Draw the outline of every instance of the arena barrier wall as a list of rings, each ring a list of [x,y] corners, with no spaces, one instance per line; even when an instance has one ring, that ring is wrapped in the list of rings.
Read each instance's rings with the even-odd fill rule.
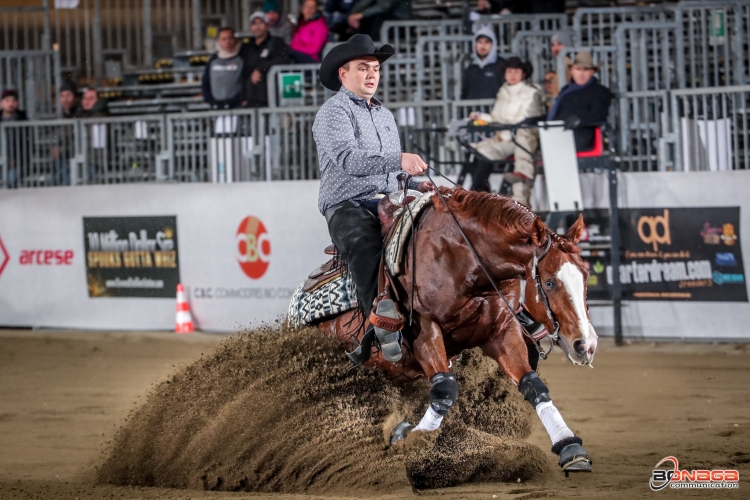
[[[330,242],[324,219],[316,209],[318,184],[314,181],[223,184],[147,184],[11,190],[0,198],[0,326],[103,329],[173,329],[175,282],[185,284],[197,326],[202,330],[230,332],[283,316],[293,289],[327,257],[321,251]],[[723,220],[711,223],[706,237],[719,238],[709,251],[737,260],[734,269],[717,276],[726,283],[709,285],[709,300],[669,300],[626,300],[622,311],[625,338],[713,340],[750,340],[746,325],[750,320],[750,306],[743,262],[750,260],[745,232],[750,230],[748,221],[750,173],[742,171],[673,173],[620,173],[620,205],[624,210],[651,209],[657,215],[670,208],[670,243],[657,241],[659,251],[707,250],[702,229],[683,234],[675,221],[690,208],[699,208],[690,224],[702,227],[709,208],[722,207],[738,215],[736,226],[720,235],[711,233],[722,227]],[[604,174],[585,174],[580,177],[586,210],[608,208],[607,182]],[[591,307],[591,316],[600,335],[612,335],[612,307]],[[544,180],[540,178],[535,189],[534,209],[545,211]],[[727,279],[735,280],[731,301],[720,301],[729,288]],[[122,266],[114,267],[113,248],[121,254]],[[736,237],[730,246],[719,237]],[[659,227],[659,240],[663,240],[663,227]],[[601,271],[599,279],[606,280],[606,271]],[[117,239],[106,236],[114,229]],[[128,232],[134,232],[134,241],[129,241]]]
[[[209,331],[234,331],[258,322],[273,320],[286,311],[292,291],[315,268],[327,260],[323,250],[330,242],[325,221],[317,209],[318,183],[314,180],[283,183],[120,185],[18,190],[0,196],[0,325],[84,329],[174,329],[175,282],[185,284],[197,328]],[[113,243],[99,237],[98,249],[86,233],[106,233],[115,230],[129,253],[111,252]],[[163,240],[173,240],[172,249],[167,242],[145,250],[141,230],[146,230],[146,240],[158,240],[157,233],[161,229]],[[120,253],[121,267],[100,267],[116,265],[113,253]],[[101,265],[87,271],[87,262],[94,259]],[[134,231],[138,243],[128,241],[128,231]],[[157,297],[132,297],[148,293]],[[161,281],[163,287],[147,288]],[[177,268],[169,267],[176,260]]]
[[[698,288],[689,288],[700,283],[697,279],[685,284],[686,288],[672,287],[694,295],[694,299],[648,300],[628,300],[628,293],[624,294],[622,313],[624,338],[720,341],[750,340],[750,334],[746,326],[750,320],[750,309],[745,268],[750,259],[749,242],[743,235],[750,230],[747,214],[750,209],[750,175],[743,171],[677,173],[673,172],[619,173],[619,205],[622,212],[638,209],[658,209],[642,211],[659,233],[653,239],[649,228],[641,227],[649,248],[655,242],[658,252],[690,252],[689,257],[676,257],[673,261],[705,261],[710,254],[712,282]],[[581,179],[584,206],[587,210],[608,209],[609,201],[607,174],[582,174]],[[589,308],[592,321],[599,335],[613,336],[613,315],[611,306]],[[547,210],[543,179],[537,179],[532,205],[539,211]],[[628,234],[639,245],[636,225],[640,220],[637,215],[628,228],[621,226],[624,250],[628,250]],[[632,266],[633,262],[648,264],[654,262],[651,256],[633,259],[624,254],[620,266]],[[690,208],[693,220],[688,231],[677,219]],[[666,244],[663,221],[663,209],[668,209],[670,214],[667,224],[670,244]],[[738,213],[739,222],[731,228],[723,226],[731,222],[731,213]],[[647,290],[654,284],[641,284],[632,288]],[[590,280],[588,293],[591,304],[594,288]],[[597,276],[602,283],[605,278],[606,269]],[[732,301],[721,301],[722,297],[730,297]],[[659,263],[670,261],[657,257]],[[650,276],[642,281],[651,281],[654,276]],[[726,278],[736,281],[732,286]],[[706,238],[716,238],[709,244]],[[589,225],[597,219],[589,219]],[[606,265],[606,257],[601,261]]]

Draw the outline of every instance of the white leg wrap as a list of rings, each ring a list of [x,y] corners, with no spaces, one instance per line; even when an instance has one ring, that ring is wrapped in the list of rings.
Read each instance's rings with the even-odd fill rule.
[[[420,422],[413,430],[433,431],[439,428],[443,419],[443,417],[433,410],[432,407],[428,407],[427,411],[423,417]]]
[[[553,445],[563,439],[574,436],[573,432],[568,428],[559,412],[552,402],[545,402],[540,404],[536,407],[536,411],[551,439]]]

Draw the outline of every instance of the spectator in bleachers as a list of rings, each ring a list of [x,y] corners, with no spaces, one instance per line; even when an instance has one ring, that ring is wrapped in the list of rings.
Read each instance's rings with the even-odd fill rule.
[[[217,42],[219,49],[207,62],[202,81],[202,93],[204,101],[210,105],[212,109],[230,109],[242,106],[246,97],[246,84],[249,74],[244,51],[244,46],[236,40],[234,28],[230,27],[222,27],[219,32]]]
[[[19,109],[18,91],[11,89],[7,89],[2,92],[0,99],[0,109],[2,109],[2,113],[0,116],[0,121],[8,122],[9,121],[24,121],[28,119],[25,111]]]
[[[7,174],[6,185],[9,189],[18,187],[21,174],[20,163],[24,163],[19,160],[24,152],[27,152],[28,134],[26,128],[11,128],[6,130],[7,164]],[[18,92],[13,89],[5,89],[0,96],[0,122],[10,122],[25,121],[28,119],[26,113],[19,108]]]
[[[411,2],[402,0],[359,0],[354,6],[348,18],[348,25],[354,29],[356,33],[369,35],[373,41],[380,41],[380,31],[382,26],[385,21],[394,20],[407,20],[412,18]]]
[[[58,96],[62,112],[62,117],[68,119],[81,117],[83,113],[78,97],[78,91],[75,82],[67,80],[61,84]]]
[[[70,185],[70,160],[74,153],[75,136],[73,127],[62,127],[57,134],[57,145],[51,149],[52,166],[53,170],[52,181],[52,185]],[[67,80],[61,84],[58,96],[62,113],[62,118],[66,119],[83,118],[83,110],[79,101],[77,85],[73,81]]]
[[[529,207],[531,190],[534,182],[536,170],[531,153],[536,151],[538,143],[538,131],[533,129],[519,129],[516,133],[514,144],[509,130],[498,131],[494,136],[472,144],[478,153],[472,173],[472,189],[480,191],[490,191],[489,178],[492,168],[492,161],[505,160],[514,155],[514,170],[503,177],[512,185],[513,199]],[[475,120],[479,119],[489,123],[516,124],[530,118],[543,115],[542,95],[540,89],[528,80],[532,76],[533,68],[529,62],[522,62],[517,56],[506,59],[505,82],[497,94],[497,100],[490,114],[473,112],[470,117]]]
[[[573,45],[572,40],[572,34],[568,31],[558,31],[552,35],[550,43],[550,50],[552,54],[555,67],[558,56],[564,51],[566,47],[570,47]],[[569,57],[565,56],[564,60],[566,69],[565,81],[570,81],[570,75],[569,68],[572,62]]]
[[[323,14],[327,22],[329,32],[338,36],[338,41],[345,42],[355,31],[348,25],[348,17],[351,12],[355,2],[354,0],[327,0],[323,9]]]
[[[547,116],[548,120],[567,120],[571,126],[577,125],[574,129],[576,151],[587,151],[593,148],[596,127],[606,122],[609,111],[609,106],[613,96],[609,89],[600,84],[594,75],[599,68],[593,64],[592,53],[583,51],[576,54],[570,68],[571,79],[567,85],[562,89]]]
[[[328,40],[328,28],[325,19],[322,14],[318,9],[317,0],[305,0],[301,8],[297,24],[290,47],[293,60],[297,63],[319,63],[322,50]]]
[[[491,27],[483,27],[475,33],[474,38],[473,63],[464,70],[461,92],[461,99],[487,99],[494,98],[504,82],[504,60],[498,61],[495,34]]]
[[[247,107],[264,107],[268,106],[267,74],[271,67],[275,65],[292,63],[290,50],[283,40],[270,34],[265,15],[261,12],[255,12],[250,18],[251,31],[254,38],[247,46],[245,62],[248,66],[249,78],[247,85],[246,97]]]
[[[291,43],[294,30],[294,27],[288,17],[283,15],[281,6],[278,0],[265,0],[263,7],[263,13],[265,14],[269,32],[271,36],[279,38],[283,40],[285,44],[289,45]]]
[[[82,116],[84,118],[105,117],[109,115],[106,100],[99,98],[98,91],[93,88],[89,88],[84,91],[81,102],[81,106],[83,111]]]
[[[556,72],[550,70],[545,73],[544,78],[544,97],[546,110],[550,110],[559,92],[558,76]]]

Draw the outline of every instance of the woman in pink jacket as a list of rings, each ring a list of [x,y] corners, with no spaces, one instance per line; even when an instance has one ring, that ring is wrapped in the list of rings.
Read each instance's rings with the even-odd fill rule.
[[[316,0],[305,0],[301,8],[296,30],[291,41],[292,57],[296,63],[319,63],[322,50],[328,39],[328,28],[325,19],[319,11]]]

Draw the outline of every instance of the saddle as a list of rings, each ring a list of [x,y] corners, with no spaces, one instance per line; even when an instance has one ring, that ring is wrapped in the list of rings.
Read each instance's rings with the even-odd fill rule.
[[[397,177],[399,184],[399,190],[381,198],[377,207],[378,216],[381,223],[381,235],[384,240],[384,246],[391,240],[396,221],[403,215],[405,207],[416,199],[421,193],[408,190],[408,174],[402,173]],[[324,253],[333,257],[329,261],[320,266],[309,275],[303,286],[303,292],[308,293],[341,276],[346,270],[346,263],[333,244],[325,248]],[[381,261],[381,276],[386,272],[385,265]],[[379,285],[379,299],[384,289]]]

